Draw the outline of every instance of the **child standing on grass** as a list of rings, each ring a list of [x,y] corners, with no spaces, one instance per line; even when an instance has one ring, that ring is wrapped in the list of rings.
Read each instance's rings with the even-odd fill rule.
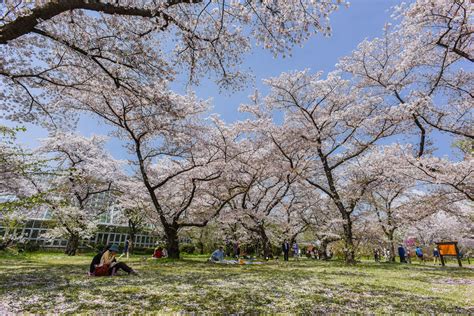
[[[130,242],[130,238],[129,236],[125,242],[124,251],[123,250],[123,255],[125,255],[128,260],[129,256],[129,248]]]
[[[415,251],[416,253],[416,255],[418,258],[422,263],[424,262],[423,253],[421,247],[417,246]]]
[[[374,249],[374,261],[376,262],[380,262],[380,253],[378,249]]]
[[[295,241],[293,244],[293,255],[296,260],[300,259],[299,258],[299,247],[297,243]]]
[[[439,262],[440,260],[439,261],[440,257],[439,252],[437,247],[436,246],[433,250],[433,257],[434,261],[433,263],[435,264]],[[439,263],[440,265],[442,264],[440,263]]]

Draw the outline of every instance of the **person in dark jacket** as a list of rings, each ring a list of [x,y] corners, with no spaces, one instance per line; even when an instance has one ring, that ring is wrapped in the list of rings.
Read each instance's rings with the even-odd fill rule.
[[[400,259],[400,263],[406,263],[406,259],[405,257],[406,251],[405,253],[405,248],[400,244],[398,248],[398,251]]]
[[[433,250],[433,254],[434,264],[435,264],[439,263],[441,266],[440,260],[440,256],[439,251],[437,247],[436,246]]]
[[[123,253],[123,255],[125,255],[128,260],[129,256],[129,250],[130,242],[130,238],[129,236],[125,242]]]
[[[289,257],[290,245],[286,239],[285,239],[282,245],[282,250],[284,254],[284,260],[287,261],[289,260]]]
[[[374,249],[374,261],[376,262],[380,262],[380,253],[378,249]]]

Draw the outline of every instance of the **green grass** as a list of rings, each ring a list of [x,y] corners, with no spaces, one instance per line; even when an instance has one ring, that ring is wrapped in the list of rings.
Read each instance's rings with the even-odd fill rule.
[[[284,262],[270,262],[263,265],[218,265],[206,263],[204,256],[191,256],[179,261],[165,260],[146,260],[137,256],[125,261],[140,272],[140,276],[88,277],[86,273],[92,254],[68,257],[58,253],[35,253],[18,255],[0,252],[0,315],[6,312],[55,313],[81,313],[100,312],[121,313],[164,312],[264,313],[288,312],[293,313],[392,313],[397,312],[474,314],[474,270],[472,266],[463,268],[413,264],[413,265],[362,263],[352,268],[336,261],[326,262],[307,260]]]

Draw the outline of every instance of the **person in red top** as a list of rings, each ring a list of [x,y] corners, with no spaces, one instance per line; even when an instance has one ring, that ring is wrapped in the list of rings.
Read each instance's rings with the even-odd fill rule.
[[[163,256],[163,252],[161,247],[159,247],[155,249],[153,256],[153,258],[162,258]]]

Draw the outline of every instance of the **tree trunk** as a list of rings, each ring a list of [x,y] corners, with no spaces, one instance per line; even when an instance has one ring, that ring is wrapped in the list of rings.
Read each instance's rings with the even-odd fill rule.
[[[129,246],[128,250],[130,254],[133,254],[134,247],[134,243],[137,231],[135,223],[129,219]]]
[[[65,252],[65,254],[69,255],[70,256],[75,256],[78,248],[79,246],[79,236],[74,234],[71,234],[69,237]]]
[[[352,219],[350,218],[350,214],[347,213],[343,214],[343,215],[345,222],[343,225],[344,231],[344,236],[345,248],[344,246],[345,262],[348,264],[354,264],[356,263],[355,256],[355,249],[353,240],[352,225]]]
[[[260,227],[259,232],[262,244],[263,250],[263,254],[264,258],[273,258],[272,247],[268,237],[265,232],[264,228]]]
[[[203,229],[201,229],[200,232],[198,246],[201,256],[202,255],[204,254],[204,250],[203,233]]]
[[[390,254],[389,261],[391,262],[395,262],[396,260],[395,251],[395,247],[393,237],[393,230],[388,236],[389,240],[390,250]]]
[[[320,259],[322,260],[326,260],[328,259],[327,252],[327,247],[329,243],[326,239],[324,239],[321,241],[320,248]]]
[[[167,241],[167,248],[168,256],[169,258],[178,259],[180,258],[179,244],[178,235],[178,228],[173,226],[168,226],[170,227],[165,228],[165,232]]]
[[[298,233],[294,233],[290,238],[290,245],[292,246],[296,241],[296,239],[300,233],[301,232],[296,232]]]
[[[4,250],[10,246],[13,242],[12,234],[10,233],[10,229],[6,227],[6,231],[4,233],[3,237],[0,237],[0,250]]]
[[[6,238],[8,239],[2,239],[2,242],[0,244],[0,250],[4,250],[10,246],[13,242],[14,241],[10,238]]]

